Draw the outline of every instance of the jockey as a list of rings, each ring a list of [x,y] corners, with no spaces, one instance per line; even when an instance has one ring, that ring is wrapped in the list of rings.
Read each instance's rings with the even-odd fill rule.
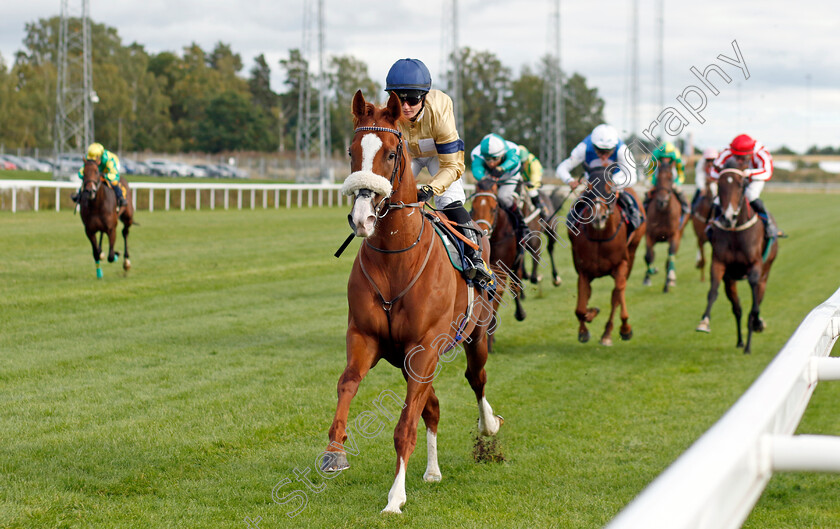
[[[480,233],[471,227],[471,217],[463,206],[466,196],[460,179],[465,169],[464,160],[464,145],[456,128],[452,99],[440,90],[431,90],[431,75],[424,63],[416,59],[400,59],[394,63],[387,74],[385,92],[395,92],[400,101],[402,113],[406,120],[400,120],[399,126],[412,159],[412,172],[422,185],[418,192],[418,201],[427,202],[434,196],[436,207],[455,223],[459,232],[479,247],[477,251],[465,243],[464,248],[466,264],[464,275],[469,279],[490,281],[492,276],[481,256]],[[432,178],[424,182],[420,180],[420,172],[425,166]]]
[[[491,133],[484,136],[479,145],[474,148],[471,153],[471,167],[474,178],[479,181],[489,174],[492,177],[498,179],[498,187],[497,196],[500,205],[511,214],[514,220],[516,235],[520,242],[528,235],[528,228],[521,211],[516,204],[515,195],[518,185],[523,181],[520,173],[521,165],[519,146],[513,142],[507,141],[497,134]]]
[[[618,197],[618,204],[630,222],[630,232],[641,226],[642,217],[639,207],[632,195],[620,191],[635,184],[637,179],[635,166],[631,164],[627,146],[619,139],[617,129],[604,123],[594,128],[591,134],[575,147],[568,158],[564,160],[557,166],[556,173],[557,177],[574,189],[580,184],[573,177],[570,171],[582,163],[585,170],[583,180],[588,181],[590,169],[601,167],[613,167],[612,178],[614,186],[619,190]],[[572,223],[577,222],[581,217],[582,201],[578,200],[572,207],[567,219]]]
[[[673,180],[674,185],[673,190],[681,205],[684,214],[688,214],[690,209],[681,190],[681,186],[684,182],[685,178],[684,171],[684,164],[679,149],[670,142],[665,142],[652,152],[652,160],[671,159],[671,171],[674,177]],[[652,186],[656,186],[658,170],[658,164],[652,164],[648,172],[649,180]],[[647,205],[650,200],[651,196],[649,191],[644,200],[644,208],[647,209]]]
[[[113,190],[116,196],[118,209],[125,206],[127,202],[123,195],[122,189],[119,184],[120,174],[120,164],[117,155],[107,150],[99,143],[92,143],[88,148],[86,159],[96,161],[101,175]],[[82,190],[81,189],[78,192],[70,197],[74,202],[78,202]],[[77,173],[80,179],[84,179],[83,168]]]
[[[539,192],[542,182],[543,167],[538,158],[533,154],[523,145],[519,145],[518,147],[521,164],[521,174],[528,189],[528,193],[535,208],[542,209],[543,212],[547,211],[542,206]]]
[[[705,196],[706,190],[706,182],[712,170],[714,160],[719,154],[718,150],[712,147],[708,147],[703,152],[702,157],[697,163],[695,169],[695,184],[696,190],[692,202],[692,211],[696,210],[697,204],[702,196]],[[717,184],[710,179],[710,193],[713,198],[717,193]]]
[[[709,178],[716,183],[722,170],[729,167],[733,167],[743,172],[749,182],[744,191],[744,196],[754,210],[758,213],[765,225],[765,234],[768,240],[774,237],[785,237],[786,235],[778,229],[759,196],[766,182],[772,177],[773,167],[772,156],[764,145],[744,133],[733,139],[729,146],[721,151],[713,163]],[[716,198],[714,204],[713,218],[721,214],[719,199]]]

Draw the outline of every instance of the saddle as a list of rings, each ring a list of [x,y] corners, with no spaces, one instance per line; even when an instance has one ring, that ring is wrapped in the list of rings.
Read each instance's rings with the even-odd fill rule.
[[[466,269],[465,260],[464,244],[467,244],[476,249],[475,245],[454,228],[455,224],[438,211],[430,212],[424,211],[423,215],[430,220],[435,232],[441,240],[447,252],[450,262],[454,269],[461,273]],[[491,272],[492,280],[487,284],[468,279],[464,280],[469,284],[479,288],[483,288],[489,292],[495,292],[495,274]]]

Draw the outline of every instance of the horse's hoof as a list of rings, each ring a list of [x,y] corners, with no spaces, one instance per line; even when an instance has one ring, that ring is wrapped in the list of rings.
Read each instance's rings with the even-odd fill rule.
[[[523,310],[516,310],[515,313],[515,319],[518,321],[524,321],[527,315],[525,311]]]
[[[704,318],[698,325],[696,328],[697,333],[698,332],[702,332],[709,333],[711,332],[710,325],[710,321],[708,318]]]
[[[423,481],[429,483],[441,482],[442,476],[439,472],[431,472],[427,471],[423,476]]]
[[[630,340],[633,336],[633,331],[631,330],[627,333],[620,332],[620,336],[622,340],[626,341]]]
[[[337,472],[349,468],[349,464],[347,460],[346,453],[342,452],[333,452],[330,451],[324,452],[324,456],[321,463],[321,470],[325,472]]]
[[[131,266],[130,260],[129,259],[125,259],[123,265],[123,267],[126,272],[130,270]]]
[[[600,340],[600,344],[603,346],[608,346],[608,347],[613,345],[613,340],[609,337],[604,337]]]
[[[103,272],[101,269],[97,269],[96,272],[96,276],[98,279],[102,279],[103,277]]]
[[[646,275],[643,281],[643,286],[651,286],[652,282],[649,275]]]
[[[742,341],[738,341],[737,345],[736,343],[736,348],[744,348],[744,342]]]
[[[761,318],[759,317],[756,324],[754,324],[753,329],[753,331],[759,333],[765,330],[766,329],[766,325],[765,321]]]
[[[562,279],[559,277],[555,277],[553,281],[554,287],[561,286],[562,282]]]
[[[543,278],[542,277],[541,275],[535,275],[537,276],[533,276],[530,278],[530,282],[533,284],[537,284],[541,282]]]
[[[586,343],[589,341],[590,337],[590,333],[587,331],[581,331],[583,332],[579,332],[578,339],[581,343]]]

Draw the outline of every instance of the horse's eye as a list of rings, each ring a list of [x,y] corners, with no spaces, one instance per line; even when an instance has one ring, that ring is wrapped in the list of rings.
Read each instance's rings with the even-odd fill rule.
[[[392,160],[396,158],[396,154],[394,152],[390,152],[388,158],[390,160]]]
[[[347,151],[347,155],[351,157],[352,157],[352,154],[350,148],[348,147]]]

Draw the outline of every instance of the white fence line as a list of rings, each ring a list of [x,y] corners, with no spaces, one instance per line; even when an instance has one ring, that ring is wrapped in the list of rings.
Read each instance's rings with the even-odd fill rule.
[[[830,436],[793,435],[819,380],[840,380],[840,358],[828,358],[840,332],[840,288],[828,300],[811,311],[768,367],[728,412],[618,515],[606,529],[725,529],[741,527],[775,471],[825,471],[840,472],[840,437]]]
[[[247,194],[249,207],[254,210],[257,204],[257,191],[261,194],[263,208],[268,208],[268,195],[273,194],[273,208],[280,208],[282,193],[286,209],[295,204],[299,207],[303,207],[343,205],[346,200],[340,193],[341,184],[230,184],[186,182],[182,183],[167,183],[135,182],[130,184],[133,202],[137,204],[138,191],[148,190],[148,211],[155,211],[155,191],[163,190],[165,194],[162,204],[164,210],[170,210],[172,191],[180,191],[180,209],[184,211],[187,200],[187,191],[195,192],[196,209],[201,209],[201,191],[224,191],[222,206],[227,209],[231,206],[230,193],[236,192],[236,209],[243,209],[243,194]],[[0,180],[0,190],[11,190],[11,211],[16,212],[18,208],[18,194],[24,192],[33,194],[33,210],[39,210],[40,189],[55,189],[55,210],[60,211],[60,194],[62,189],[77,190],[80,185],[76,182],[66,182],[42,180]],[[216,209],[216,193],[209,193],[209,209]]]

